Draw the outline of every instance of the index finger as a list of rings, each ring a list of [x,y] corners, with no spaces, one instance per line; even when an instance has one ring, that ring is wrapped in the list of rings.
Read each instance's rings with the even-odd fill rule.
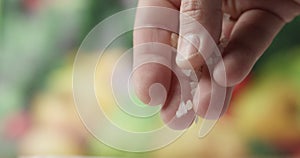
[[[134,67],[136,68],[133,74],[134,87],[136,94],[142,102],[148,104],[152,101],[149,93],[150,87],[156,83],[161,84],[166,91],[169,91],[172,73],[170,69],[163,65],[151,62],[146,62],[153,60],[159,63],[163,63],[167,65],[171,65],[172,51],[171,47],[167,48],[167,47],[162,48],[154,43],[158,43],[166,45],[170,45],[171,37],[172,32],[162,29],[163,28],[173,27],[174,30],[176,30],[178,17],[170,17],[167,12],[161,12],[163,6],[165,8],[176,9],[176,2],[180,0],[169,1],[165,0],[140,0],[137,11],[134,34],[134,47],[142,45],[139,49],[134,49]],[[163,104],[161,100],[158,99],[150,104],[153,105]]]

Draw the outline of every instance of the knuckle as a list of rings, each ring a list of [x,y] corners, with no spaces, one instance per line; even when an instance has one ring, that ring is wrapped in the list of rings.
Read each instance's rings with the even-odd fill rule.
[[[200,1],[198,0],[183,0],[181,6],[181,10],[180,10],[182,14],[181,19],[182,17],[182,23],[183,21],[184,25],[188,25],[194,21],[195,20],[200,20],[205,18],[204,16],[207,9],[203,8]]]
[[[180,8],[181,13],[185,15],[187,19],[188,18],[194,18],[197,20],[203,20],[208,18],[212,18],[212,16],[221,15],[222,13],[221,7],[210,4],[210,2],[198,0],[182,0],[181,5],[181,10]]]
[[[204,11],[200,10],[190,10],[182,13],[184,14],[181,17],[181,25],[192,25],[196,22],[199,21],[203,21],[205,17],[205,15]]]
[[[197,0],[182,0],[181,8],[181,12],[192,12],[200,10],[202,10],[202,8],[201,1]]]

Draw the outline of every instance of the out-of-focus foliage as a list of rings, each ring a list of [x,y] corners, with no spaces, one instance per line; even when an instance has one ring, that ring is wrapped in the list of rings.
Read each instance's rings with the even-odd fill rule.
[[[259,70],[259,68],[275,54],[279,54],[284,55],[287,50],[289,50],[294,47],[299,46],[300,42],[300,36],[299,38],[300,32],[299,34],[300,22],[300,17],[296,17],[293,21],[287,24],[286,25],[276,37],[272,44],[257,63],[255,68]]]

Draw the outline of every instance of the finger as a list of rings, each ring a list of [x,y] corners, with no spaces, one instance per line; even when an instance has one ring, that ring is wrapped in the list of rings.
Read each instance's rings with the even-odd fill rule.
[[[211,38],[218,43],[221,34],[223,13],[222,12],[222,0],[182,0],[181,3],[180,28],[180,36],[178,48],[180,55],[178,55],[176,61],[179,66],[183,68],[187,68],[187,65],[191,64],[195,68],[199,68],[204,64],[203,58],[198,52],[198,51],[203,55],[209,56],[212,50],[206,47],[210,46]]]
[[[242,13],[243,14],[246,11],[256,9],[264,10],[276,15],[277,16],[286,22],[290,22],[291,21],[297,16],[300,14],[300,7],[299,3],[296,2],[300,0],[288,0],[284,1],[280,0],[267,0],[259,1],[261,0],[250,1],[230,0],[223,0],[223,4],[222,9],[223,7],[223,12],[230,14],[233,19],[238,19]]]
[[[156,83],[161,84],[164,88],[167,93],[169,90],[171,80],[171,70],[165,65],[170,65],[172,54],[171,48],[166,47],[162,47],[152,42],[170,45],[171,33],[168,31],[158,28],[142,28],[140,29],[134,29],[134,47],[145,44],[146,45],[134,49],[134,67],[136,68],[133,75],[134,88],[136,93],[140,100],[147,104],[149,104],[153,98],[150,97],[149,91],[152,85]],[[150,25],[157,26],[157,25],[167,27],[165,28],[176,27],[172,29],[175,30],[177,25],[178,21],[176,17],[166,18],[170,12],[165,10],[158,12],[156,8],[150,8],[146,9],[141,7],[155,6],[176,9],[174,5],[170,1],[152,0],[151,1],[145,0],[139,0],[139,7],[137,11],[135,26],[137,28]],[[162,104],[162,102],[158,97],[158,101],[154,101],[153,105]],[[158,14],[162,14],[162,16],[157,16]],[[152,63],[149,63],[151,59]],[[154,60],[157,63],[153,63]],[[164,64],[156,64],[158,63],[162,63]]]
[[[215,88],[216,91],[219,87],[214,87],[212,86],[212,82],[214,82],[211,78],[209,73],[208,68],[204,68],[202,74],[201,79],[199,83],[193,100],[194,108],[195,113],[199,116],[203,118],[210,119],[217,119],[224,114],[228,106],[231,99],[232,91],[233,88],[231,87],[226,88],[226,92],[225,97],[223,101],[216,101],[221,104],[211,104],[211,108],[209,106],[212,101],[212,95],[218,95],[218,92],[212,93],[213,89],[211,88]],[[208,113],[208,108],[212,109]],[[221,99],[222,97],[221,98],[215,97],[215,99]],[[218,108],[219,109],[221,110],[219,112]],[[224,107],[219,107],[222,106]]]
[[[245,78],[252,68],[255,63],[271,43],[274,38],[279,31],[283,27],[284,23],[280,18],[268,12],[260,10],[251,10],[242,14],[235,25],[232,32],[228,46],[224,49],[223,61],[225,65],[225,73],[223,70],[222,64],[218,63],[214,70],[213,74],[215,81],[219,84],[223,86],[230,87],[239,83]],[[224,81],[224,75],[226,76]]]

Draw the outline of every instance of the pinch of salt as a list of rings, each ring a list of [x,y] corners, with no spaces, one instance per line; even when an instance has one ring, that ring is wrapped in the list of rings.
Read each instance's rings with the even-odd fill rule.
[[[188,77],[192,76],[191,75],[192,70],[182,70],[183,73]]]
[[[191,110],[193,107],[193,105],[191,101],[192,100],[188,100],[186,104],[186,106],[187,110]]]
[[[176,113],[176,117],[178,118],[182,117],[183,113],[182,115],[181,111],[178,110]]]
[[[180,106],[179,106],[183,114],[186,114],[187,112],[188,111],[184,102],[181,102]]]
[[[192,88],[196,88],[198,84],[197,82],[190,82],[190,87]]]
[[[185,106],[184,102],[181,102],[176,113],[176,117],[179,118],[186,114],[187,112],[187,110]]]

